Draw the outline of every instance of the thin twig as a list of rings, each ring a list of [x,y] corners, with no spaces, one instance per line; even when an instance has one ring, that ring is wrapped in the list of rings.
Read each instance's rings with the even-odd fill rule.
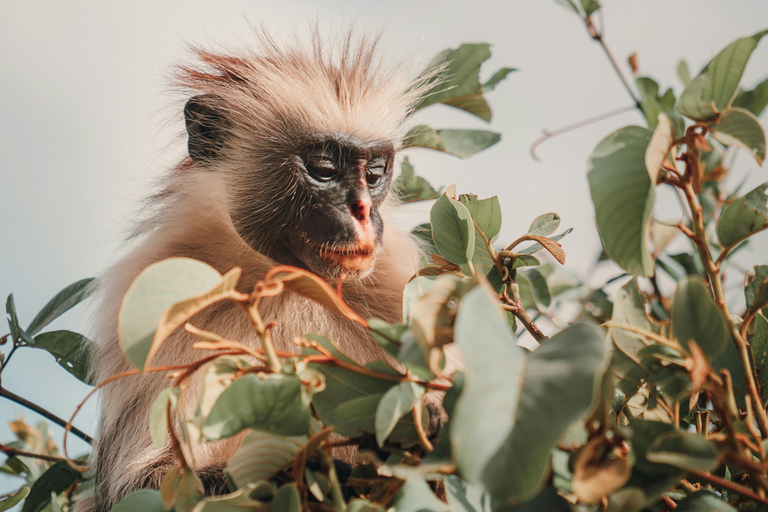
[[[536,150],[539,145],[553,137],[581,128],[601,121],[633,110],[637,107],[633,105],[618,108],[599,115],[588,118],[553,130],[543,130],[542,136],[535,140],[530,147],[529,152],[532,158],[537,162],[541,160],[536,154]]]
[[[635,104],[635,108],[642,111],[641,103],[628,81],[625,78],[612,54],[612,53],[604,41],[603,34],[596,29],[590,18],[586,18],[584,21],[586,27],[589,32],[591,37],[600,45],[620,80]]]
[[[68,422],[52,413],[46,409],[26,399],[11,392],[4,388],[0,387],[0,396],[12,401],[29,409],[37,413],[62,427],[67,428]],[[88,444],[92,444],[93,440],[91,436],[89,436],[80,430],[73,426],[71,426],[70,431]]]
[[[9,457],[23,456],[51,462],[59,462],[65,458],[54,456],[20,450],[1,444],[0,445],[0,451]]]
[[[760,496],[752,490],[707,472],[694,469],[689,469],[688,472],[700,479],[719,486],[764,504],[768,504],[768,499]]]

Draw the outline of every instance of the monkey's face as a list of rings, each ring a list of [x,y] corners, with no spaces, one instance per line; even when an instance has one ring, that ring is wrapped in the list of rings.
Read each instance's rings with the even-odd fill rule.
[[[388,192],[392,177],[393,145],[388,142],[364,142],[352,136],[335,134],[311,138],[291,159],[294,175],[305,204],[296,218],[289,248],[290,252],[310,270],[327,277],[337,277],[343,273],[356,277],[363,276],[372,269],[383,235],[383,223],[378,210]]]

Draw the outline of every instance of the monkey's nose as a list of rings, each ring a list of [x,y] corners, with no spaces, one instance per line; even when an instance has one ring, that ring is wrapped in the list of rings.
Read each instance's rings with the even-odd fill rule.
[[[370,217],[371,201],[369,200],[355,200],[350,206],[352,216],[356,219],[362,224],[366,223]]]

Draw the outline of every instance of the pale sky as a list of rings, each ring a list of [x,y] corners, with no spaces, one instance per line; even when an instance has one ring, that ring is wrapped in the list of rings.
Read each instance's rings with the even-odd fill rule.
[[[502,132],[501,143],[466,161],[421,150],[407,153],[416,169],[437,187],[457,183],[458,192],[500,197],[504,218],[500,240],[510,240],[524,233],[535,216],[552,210],[562,215],[562,227],[576,228],[562,243],[568,255],[567,268],[582,275],[588,272],[599,248],[586,179],[586,157],[601,139],[621,126],[644,123],[634,111],[548,141],[538,149],[541,162],[534,162],[527,151],[540,132],[632,104],[598,45],[591,41],[576,16],[552,0],[396,1],[193,1],[69,2],[0,0],[0,196],[3,249],[0,253],[0,300],[13,292],[22,325],[26,325],[50,297],[71,282],[98,274],[121,254],[121,241],[142,198],[151,193],[153,180],[182,153],[183,145],[172,141],[183,128],[180,111],[164,109],[170,99],[164,81],[168,68],[186,58],[186,44],[219,41],[248,45],[248,22],[265,24],[279,38],[317,18],[329,31],[353,23],[368,30],[384,27],[385,41],[393,56],[415,55],[425,59],[444,49],[466,42],[490,42],[494,51],[481,79],[503,66],[520,68],[488,95],[495,115],[490,125],[441,105],[425,110],[421,119],[436,128],[478,128]],[[768,27],[768,3],[763,0],[604,0],[605,37],[627,76],[626,56],[637,51],[641,72],[655,78],[663,86],[682,90],[675,71],[679,58],[685,58],[694,74],[723,47],[735,39]],[[88,390],[61,370],[50,355],[27,349],[19,351],[3,376],[3,386],[67,418]],[[742,84],[751,87],[768,74],[768,42],[764,41],[754,53]],[[0,442],[12,440],[6,422],[23,414],[32,422],[40,421],[36,415],[0,398]],[[746,155],[740,155],[732,184],[751,171],[748,190],[767,179],[768,173]],[[87,315],[71,313],[50,326],[88,332]],[[88,433],[95,433],[97,409],[95,401],[75,423]],[[766,235],[762,233],[748,262],[765,264]],[[409,209],[404,222],[414,224],[427,220],[427,206]],[[680,218],[675,202],[657,209],[657,217]],[[0,476],[0,494],[18,483]],[[72,443],[76,455],[85,445]]]

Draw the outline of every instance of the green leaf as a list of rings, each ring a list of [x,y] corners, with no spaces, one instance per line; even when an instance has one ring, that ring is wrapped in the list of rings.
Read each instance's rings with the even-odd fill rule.
[[[469,210],[460,202],[450,198],[444,193],[435,203],[431,209],[430,216],[433,238],[436,246],[442,256],[454,264],[461,264],[470,261],[473,257],[475,245],[475,230]]]
[[[250,484],[231,493],[214,496],[208,496],[202,499],[194,508],[194,512],[264,512],[275,511],[275,509],[270,507],[271,504],[258,501],[262,499],[271,499],[271,492],[270,485],[265,482],[258,482]],[[268,490],[266,496],[261,495],[263,490]],[[130,512],[137,512],[141,510],[140,508]]]
[[[707,356],[714,357],[725,348],[728,338],[724,321],[707,288],[699,276],[687,276],[679,281],[673,300],[671,310],[672,329],[675,336],[683,347],[687,348],[689,339],[693,339]]]
[[[390,324],[379,319],[375,318],[370,318],[368,322],[371,333],[375,341],[391,355],[396,355],[401,347],[395,342],[400,342],[401,337],[408,328],[408,326],[401,324]]]
[[[635,84],[640,94],[640,100],[641,108],[646,119],[649,129],[655,130],[658,123],[658,117],[660,113],[664,113],[668,115],[672,121],[673,128],[682,128],[684,123],[674,109],[675,99],[673,91],[669,88],[661,97],[659,94],[660,89],[658,83],[649,77],[639,77],[635,79]],[[682,130],[676,130],[679,131],[682,136]]]
[[[530,226],[527,235],[548,236],[554,232],[560,224],[561,220],[560,216],[555,213],[547,213],[536,217]]]
[[[761,165],[766,153],[766,137],[761,125],[754,115],[748,111],[737,107],[732,107],[722,111],[716,123],[712,124],[711,128],[715,139],[727,146],[735,145],[749,152]]]
[[[36,512],[50,502],[52,492],[57,494],[65,490],[75,483],[82,479],[81,473],[69,467],[66,461],[59,461],[44,472],[32,485],[28,496],[21,510],[23,512]]]
[[[463,158],[467,158],[497,143],[501,137],[499,133],[483,130],[443,129],[435,130],[425,125],[420,125],[409,130],[404,139],[404,147],[420,147],[448,153]]]
[[[748,110],[756,117],[760,116],[768,104],[768,79],[766,79],[750,91],[741,90],[737,95],[732,104],[733,107],[739,107]]]
[[[160,495],[164,508],[168,510],[172,509],[176,512],[190,512],[201,499],[204,493],[203,484],[196,472],[187,467],[182,467],[176,466],[169,470],[163,477],[160,487]]]
[[[288,436],[304,435],[308,432],[310,420],[310,411],[308,403],[304,400],[302,384],[295,376],[273,374],[264,380],[251,372],[234,381],[219,397],[206,420],[202,432],[207,440],[215,440],[234,435],[246,428],[251,428]]]
[[[517,70],[514,68],[510,68],[506,67],[500,69],[494,73],[492,77],[484,83],[482,85],[483,92],[487,92],[495,89],[496,85],[505,79],[508,75]]]
[[[581,0],[581,5],[584,10],[587,17],[588,17],[600,8],[600,5],[594,0]]]
[[[313,398],[313,405],[321,422],[334,427],[339,434],[346,436],[353,436],[359,434],[357,421],[348,421],[338,416],[341,408],[346,403],[356,399],[368,398],[377,402],[380,396],[392,387],[394,381],[359,374],[336,366],[315,363],[311,363],[309,367],[325,375],[326,388]],[[336,358],[349,363],[356,364],[351,359],[339,351],[327,338],[315,335],[305,335],[306,338],[317,342],[332,353]],[[302,353],[313,354],[318,353],[311,349],[304,349]],[[375,412],[375,404],[371,410]],[[371,414],[369,421],[374,418]]]
[[[675,512],[737,512],[737,509],[733,507],[716,496],[713,492],[706,490],[695,492],[679,502]]]
[[[357,498],[353,498],[348,504],[345,512],[385,512],[385,509],[379,504],[375,504],[365,499]]]
[[[46,350],[53,356],[58,364],[82,382],[91,385],[95,385],[89,372],[90,360],[91,353],[94,348],[94,343],[82,335],[68,330],[46,332],[38,335],[34,338],[33,348]]]
[[[484,88],[491,89],[514,69],[505,68],[496,72],[490,80],[482,86],[479,80],[479,73],[482,63],[491,57],[490,45],[484,43],[464,44],[458,48],[446,50],[437,55],[430,64],[425,74],[439,72],[429,80],[434,84],[419,103],[415,106],[414,111],[436,103],[441,103],[464,110],[488,122],[491,120],[491,110],[483,94]]]
[[[702,74],[691,80],[681,94],[676,107],[677,111],[682,115],[691,119],[696,120],[704,121],[715,118],[717,114],[713,104],[702,99],[702,92],[708,82],[708,74]]]
[[[286,484],[279,488],[272,502],[271,509],[276,511],[287,512],[301,512],[303,509],[300,494],[296,483]]]
[[[536,242],[536,243],[519,250],[518,254],[532,254],[544,248],[540,243]],[[573,230],[573,228],[569,228],[557,235],[547,237],[553,241],[558,241],[570,234]]]
[[[768,228],[768,196],[765,191],[768,187],[768,183],[764,183],[748,193],[744,197],[736,199],[724,208],[717,225],[717,232],[718,238],[724,247],[733,246],[753,234]]]
[[[52,321],[79,303],[90,295],[94,289],[92,285],[94,278],[88,278],[79,281],[68,286],[56,294],[43,308],[32,321],[27,329],[28,335],[33,336],[39,332]]]
[[[214,268],[202,262],[188,258],[171,258],[152,264],[139,274],[128,290],[123,300],[118,319],[118,335],[122,349],[133,366],[143,370],[148,361],[156,329],[165,312],[175,304],[201,295],[209,291],[221,281],[222,277]]]
[[[110,512],[165,512],[159,492],[154,490],[148,490],[144,489],[133,492],[121,500]]]
[[[417,226],[411,231],[411,235],[415,237],[417,242],[422,246],[423,252],[427,254],[432,253],[437,253],[439,252],[436,246],[435,246],[432,234],[432,226],[428,223],[424,223]]]
[[[507,505],[494,509],[495,512],[572,512],[572,509],[564,497],[560,495],[555,487],[545,487],[533,500],[514,506]]]
[[[398,492],[394,499],[393,505],[393,509],[399,512],[449,512],[451,509],[444,503],[438,499],[427,484],[423,479],[410,479],[405,482]]]
[[[678,481],[683,471],[671,466],[649,461],[646,456],[648,450],[659,436],[675,432],[674,428],[671,424],[634,418],[629,416],[629,425],[633,433],[631,441],[632,454],[634,459],[632,475],[626,487],[648,487],[655,485],[661,488],[667,488]]]
[[[757,382],[763,394],[768,393],[768,320],[758,313],[754,320],[754,333],[750,340],[754,361],[755,372],[757,376]]]
[[[531,284],[531,288],[535,301],[545,309],[551,305],[551,293],[546,278],[536,269],[529,269],[524,271],[524,275]]]
[[[730,44],[720,52],[708,65],[708,80],[701,94],[702,101],[706,103],[712,102],[717,111],[721,111],[730,105],[735,95],[748,60],[760,40],[768,31],[767,30],[756,33],[752,36],[740,38]]]
[[[7,299],[6,306],[7,318],[9,325],[11,335],[14,343],[18,341],[22,342],[27,345],[33,345],[34,343],[33,339],[20,326],[14,302],[13,294],[10,294]]]
[[[689,84],[691,80],[691,76],[689,68],[685,60],[680,60],[677,67],[677,72],[680,79],[685,87]]]
[[[458,199],[468,210],[475,223],[489,240],[494,240],[497,236],[500,230],[502,221],[500,204],[497,196],[485,199],[478,200],[477,195],[465,194],[461,194]]]
[[[768,266],[764,265],[758,265],[754,267],[755,271],[755,276],[749,284],[745,288],[745,292],[746,304],[749,309],[762,308],[768,300]]]
[[[571,0],[555,0],[557,3],[570,10],[571,10],[578,15],[580,15],[580,12],[575,3]]]
[[[485,288],[477,287],[464,298],[459,307],[455,337],[467,364],[464,387],[451,419],[451,442],[461,476],[470,482],[483,484],[495,498],[522,500],[532,498],[541,488],[546,471],[551,447],[570,424],[584,414],[592,401],[595,382],[599,377],[605,350],[603,336],[596,328],[586,324],[577,323],[549,340],[530,356],[517,346],[498,305]]]
[[[537,266],[541,265],[541,261],[534,256],[522,253],[518,253],[515,257],[512,266],[513,269],[522,268],[528,266]]]
[[[164,446],[168,432],[168,420],[167,409],[169,401],[172,409],[176,406],[181,390],[178,386],[169,388],[165,388],[156,398],[151,407],[149,417],[149,428],[153,444],[158,448],[162,448]]]
[[[375,429],[377,444],[382,447],[387,438],[395,427],[398,421],[420,404],[425,390],[420,386],[412,382],[406,381],[392,387],[384,394],[378,404],[375,415]]]
[[[651,462],[668,464],[686,470],[693,469],[706,472],[714,469],[718,464],[718,457],[719,451],[712,442],[697,434],[681,432],[669,432],[656,438],[646,451],[646,458]]]
[[[271,479],[280,471],[287,468],[292,464],[297,453],[307,442],[306,436],[296,436],[290,437],[280,436],[258,431],[251,431],[246,436],[235,453],[227,462],[227,473],[239,489],[251,482]]]
[[[27,486],[22,486],[19,490],[0,501],[0,512],[6,511],[10,509],[25,499],[30,492],[30,488]]]
[[[423,178],[415,175],[414,169],[407,156],[401,162],[401,173],[395,181],[392,186],[399,199],[404,203],[414,202],[439,198],[440,194]]]
[[[652,133],[645,128],[630,126],[618,130],[599,143],[588,159],[588,179],[593,203],[595,207],[597,224],[606,253],[622,268],[633,275],[653,276],[654,266],[649,245],[649,224],[655,200],[655,190],[645,166],[645,152]]]

